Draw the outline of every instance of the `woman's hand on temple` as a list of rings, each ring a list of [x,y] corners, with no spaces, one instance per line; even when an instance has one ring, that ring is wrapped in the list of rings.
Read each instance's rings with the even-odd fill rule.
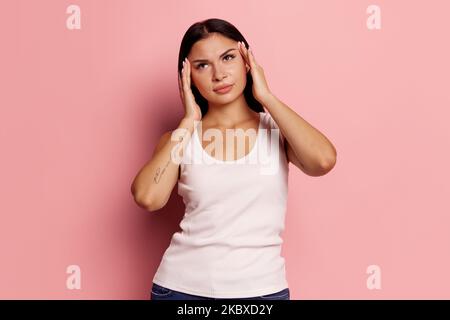
[[[186,57],[183,63],[183,67],[180,74],[178,76],[178,82],[180,94],[181,99],[185,108],[185,114],[184,118],[200,121],[202,117],[201,110],[199,106],[196,102],[195,97],[191,89],[191,66],[189,61]]]
[[[246,64],[250,66],[250,71],[252,76],[253,84],[252,91],[255,98],[258,102],[262,103],[267,97],[271,95],[267,82],[265,78],[264,71],[262,67],[256,62],[255,58],[251,49],[247,49],[243,42],[239,41],[238,46],[239,50],[243,57]]]

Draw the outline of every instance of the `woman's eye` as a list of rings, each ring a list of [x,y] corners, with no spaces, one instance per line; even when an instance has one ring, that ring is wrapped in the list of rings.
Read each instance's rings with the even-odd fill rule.
[[[227,60],[227,61],[231,60],[235,58],[235,55],[231,54],[229,54],[225,56],[224,59],[228,58],[226,57],[230,57],[232,58]],[[201,63],[197,65],[196,69],[202,69],[201,66],[206,65],[205,63]]]
[[[230,60],[234,58],[235,56],[231,54],[227,55],[223,58],[225,58],[229,56],[232,58]]]

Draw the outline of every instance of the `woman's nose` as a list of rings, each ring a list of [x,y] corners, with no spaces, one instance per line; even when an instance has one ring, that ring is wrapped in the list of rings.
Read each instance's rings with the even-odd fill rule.
[[[220,67],[214,67],[213,72],[214,79],[219,81],[226,77],[226,75],[222,68]]]

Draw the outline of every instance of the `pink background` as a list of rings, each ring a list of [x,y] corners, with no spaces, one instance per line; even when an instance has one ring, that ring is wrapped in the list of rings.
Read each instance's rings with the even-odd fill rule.
[[[154,213],[146,212],[134,203],[130,190],[132,179],[150,157],[160,134],[176,127],[183,114],[176,78],[177,56],[182,35],[193,22],[213,17],[225,19],[237,26],[253,48],[257,61],[263,66],[271,91],[330,139],[338,151],[338,162],[330,174],[320,177],[307,176],[291,164],[288,207],[283,249],[292,299],[339,299],[450,298],[449,138],[450,64],[448,1],[278,1],[148,1],[78,0],[2,1],[0,13],[1,56],[0,63],[0,143],[1,147],[0,184],[0,299],[149,299],[152,277],[183,214],[184,206],[175,189],[166,207]],[[81,30],[66,29],[67,8],[72,3],[81,7]],[[371,3],[381,7],[381,30],[368,30],[366,9]],[[66,267],[77,264],[81,269],[81,290],[68,290]],[[366,284],[368,265],[378,265],[381,269],[381,289],[369,290]]]

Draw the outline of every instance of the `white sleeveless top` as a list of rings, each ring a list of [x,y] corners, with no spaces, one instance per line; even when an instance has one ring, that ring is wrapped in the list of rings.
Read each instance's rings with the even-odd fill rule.
[[[186,208],[184,216],[180,223],[181,231],[174,233],[169,246],[165,252],[153,280],[157,284],[173,290],[195,295],[218,298],[239,298],[259,296],[280,291],[288,287],[285,269],[285,261],[281,254],[282,239],[281,234],[284,229],[287,200],[289,167],[284,149],[285,139],[269,112],[260,112],[260,122],[256,142],[248,155],[235,161],[219,160],[209,155],[202,147],[197,131],[202,129],[194,130],[183,154],[180,177],[178,184],[178,194],[183,197]]]

